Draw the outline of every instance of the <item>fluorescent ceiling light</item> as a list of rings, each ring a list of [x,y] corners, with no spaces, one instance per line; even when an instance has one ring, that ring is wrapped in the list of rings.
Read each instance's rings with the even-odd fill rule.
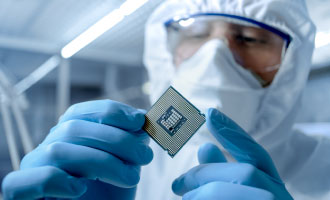
[[[131,14],[146,3],[147,3],[148,0],[128,0],[122,4],[119,9],[123,14],[124,15],[126,16]]]
[[[315,48],[318,48],[329,45],[330,43],[330,31],[326,31],[328,32],[319,32],[316,34],[315,43]]]
[[[122,4],[119,8],[111,12],[107,15],[105,16],[89,28],[84,32],[74,39],[69,43],[61,50],[61,54],[63,58],[69,58],[75,54],[83,48],[92,42],[100,36],[109,30],[121,21],[127,16],[131,14],[146,3],[149,0],[128,0]]]

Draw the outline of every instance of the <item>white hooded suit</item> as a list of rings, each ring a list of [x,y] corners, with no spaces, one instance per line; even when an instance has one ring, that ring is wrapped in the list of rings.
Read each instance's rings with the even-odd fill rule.
[[[305,3],[301,0],[170,0],[164,2],[151,16],[146,26],[145,49],[145,61],[152,87],[151,94],[151,103],[154,103],[157,99],[173,81],[176,72],[172,63],[172,57],[166,46],[167,40],[164,22],[176,16],[186,16],[191,14],[208,13],[221,13],[241,16],[255,20],[276,28],[290,35],[292,39],[278,73],[270,86],[266,88],[253,88],[257,90],[263,90],[264,94],[254,117],[255,126],[247,132],[270,153],[279,172],[289,191],[295,199],[330,199],[330,156],[330,138],[315,138],[293,129],[297,111],[302,108],[300,103],[302,91],[305,86],[311,66],[311,58],[314,46],[315,28],[308,15]],[[142,168],[141,180],[138,186],[137,199],[145,200],[158,199],[156,200],[181,199],[174,194],[171,189],[172,181],[183,173],[197,165],[197,153],[198,147],[206,142],[216,142],[204,127],[186,145],[172,160],[156,143],[152,142],[151,145],[154,151],[154,159],[151,164]],[[199,94],[193,92],[192,88],[185,90],[183,86],[180,92],[194,103],[193,96]],[[216,89],[220,85],[211,85],[200,91],[204,91],[209,88]],[[208,104],[206,95],[205,106],[214,107],[212,104]]]

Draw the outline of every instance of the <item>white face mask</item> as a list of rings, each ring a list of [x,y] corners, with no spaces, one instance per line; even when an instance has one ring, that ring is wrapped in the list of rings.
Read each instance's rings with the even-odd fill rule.
[[[249,132],[255,127],[255,123],[258,121],[258,110],[265,91],[255,77],[247,70],[236,63],[230,51],[226,45],[222,40],[211,40],[199,49],[193,56],[182,63],[178,68],[172,80],[171,84],[175,88],[198,108],[205,113],[207,108],[214,107],[220,110],[236,122],[245,130]]]

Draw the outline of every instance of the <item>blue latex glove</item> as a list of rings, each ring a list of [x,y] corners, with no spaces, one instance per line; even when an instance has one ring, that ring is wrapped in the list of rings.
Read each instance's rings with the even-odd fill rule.
[[[101,100],[82,103],[71,106],[60,119],[58,124],[52,129],[44,141],[34,150],[25,156],[22,161],[20,170],[9,174],[4,180],[2,186],[5,200],[10,199],[34,199],[46,197],[69,198],[75,198],[80,197],[85,193],[85,197],[93,196],[93,199],[134,199],[135,191],[135,187],[139,181],[140,166],[151,162],[153,155],[151,148],[148,146],[149,138],[147,134],[141,130],[145,119],[143,112],[123,104],[108,100]]]
[[[198,156],[200,165],[193,168],[175,180],[172,185],[172,188],[175,193],[182,196],[184,200],[238,199],[243,200],[253,200],[257,199],[268,200],[272,199],[291,200],[292,198],[286,189],[273,163],[271,158],[265,150],[258,144],[235,123],[223,114],[215,109],[209,109],[206,121],[209,130],[222,145],[238,162],[233,163],[228,163],[222,153],[217,146],[210,144],[205,144],[199,149]]]

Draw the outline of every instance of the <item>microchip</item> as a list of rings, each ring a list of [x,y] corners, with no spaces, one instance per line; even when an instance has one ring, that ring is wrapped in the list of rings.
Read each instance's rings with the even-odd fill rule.
[[[146,120],[144,125],[144,129],[164,150],[168,151],[168,154],[173,158],[178,152],[195,133],[205,122],[205,115],[200,112],[196,107],[187,100],[177,91],[171,86],[165,92],[156,102],[147,113],[145,116]]]

